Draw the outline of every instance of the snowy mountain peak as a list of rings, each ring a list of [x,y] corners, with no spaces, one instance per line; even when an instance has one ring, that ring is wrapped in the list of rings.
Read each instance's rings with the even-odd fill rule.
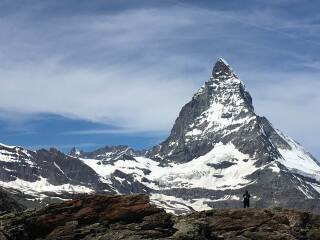
[[[230,66],[227,61],[222,58],[219,58],[215,64],[213,68],[212,75],[213,78],[221,78],[232,77],[236,77],[236,76],[233,72],[232,68]]]
[[[69,155],[74,156],[80,156],[82,152],[82,151],[75,147],[74,147],[70,150]]]
[[[162,143],[149,152],[150,156],[162,159],[165,158],[175,162],[185,162],[207,153],[214,147],[216,143],[227,141],[221,141],[226,137],[230,138],[231,134],[236,132],[243,126],[251,122],[255,121],[256,115],[254,114],[251,97],[240,80],[233,72],[228,63],[224,59],[219,59],[216,63],[213,70],[213,76],[195,93],[190,102],[183,107],[172,129],[170,136]]]

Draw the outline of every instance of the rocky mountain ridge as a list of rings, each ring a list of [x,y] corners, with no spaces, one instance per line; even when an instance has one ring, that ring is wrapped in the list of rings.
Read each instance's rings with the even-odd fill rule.
[[[42,149],[35,151],[28,150],[21,147],[11,146],[0,144],[0,182],[3,187],[10,191],[10,189],[17,190],[26,194],[26,198],[35,199],[42,199],[48,197],[57,197],[61,195],[68,196],[87,192],[94,188],[98,192],[114,192],[109,185],[101,181],[100,177],[93,169],[89,167],[77,158],[72,157],[52,148],[48,150]]]

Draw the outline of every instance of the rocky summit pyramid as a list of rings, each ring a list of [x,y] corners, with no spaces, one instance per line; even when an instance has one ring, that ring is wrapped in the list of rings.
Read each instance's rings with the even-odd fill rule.
[[[160,144],[147,151],[136,151],[126,146],[105,147],[90,153],[74,149],[68,156],[55,150],[28,151],[20,148],[2,146],[0,154],[0,184],[10,190],[18,191],[41,200],[53,196],[64,199],[71,198],[71,194],[96,191],[122,194],[139,193],[148,194],[153,202],[169,211],[179,214],[195,210],[204,210],[212,208],[241,207],[242,193],[248,189],[252,196],[252,207],[266,207],[279,206],[291,208],[298,208],[320,213],[320,163],[295,141],[278,130],[264,117],[258,116],[254,111],[251,97],[244,85],[225,60],[220,59],[215,63],[211,76],[186,105],[182,108],[168,138]]]
[[[273,151],[271,141],[263,141],[268,137],[261,134],[260,122],[269,123],[264,119],[260,118],[255,115],[250,94],[245,89],[244,85],[234,73],[225,60],[219,58],[213,69],[212,75],[208,81],[198,91],[193,97],[191,101],[184,106],[175,122],[170,135],[165,141],[148,153],[150,157],[166,161],[172,161],[178,163],[187,162],[197,157],[204,155],[214,148],[216,144],[221,143],[225,144],[232,143],[238,150],[251,156],[265,148],[271,146],[268,156],[259,155],[259,159],[268,161],[269,157],[272,159],[276,153]]]

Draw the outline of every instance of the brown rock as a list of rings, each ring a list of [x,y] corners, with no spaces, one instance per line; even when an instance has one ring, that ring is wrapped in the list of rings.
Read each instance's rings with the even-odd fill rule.
[[[195,212],[191,214],[182,216],[173,216],[150,204],[147,196],[141,195],[118,196],[102,195],[91,195],[59,204],[51,205],[39,211],[24,211],[20,213],[12,213],[0,216],[0,239],[6,240],[41,239],[50,239],[71,240],[82,239],[86,240],[93,239],[131,240],[146,239],[156,239],[205,240],[250,240],[256,239],[281,240],[291,240],[295,239],[314,240],[320,240],[320,216],[298,211],[285,209],[218,209],[201,212]]]

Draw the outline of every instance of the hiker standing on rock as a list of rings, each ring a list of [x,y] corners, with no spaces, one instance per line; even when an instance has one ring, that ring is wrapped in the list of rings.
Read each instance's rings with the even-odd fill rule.
[[[243,200],[244,208],[249,208],[250,204],[250,195],[247,189],[243,195]]]

